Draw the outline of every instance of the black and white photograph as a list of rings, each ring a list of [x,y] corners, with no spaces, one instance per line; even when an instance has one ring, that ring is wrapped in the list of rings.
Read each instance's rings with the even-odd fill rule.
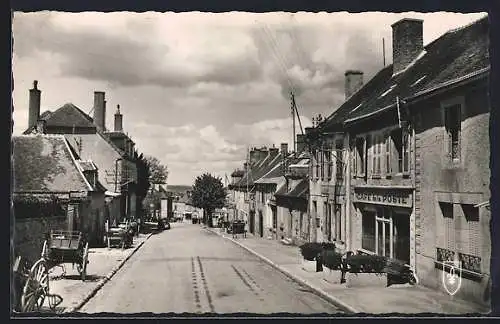
[[[97,12],[42,11],[12,12],[11,266],[11,315],[99,317],[104,312],[117,317],[138,314],[202,317],[211,314],[342,316],[360,314],[391,314],[488,315],[492,306],[492,256],[490,166],[490,18],[487,12],[278,12]]]

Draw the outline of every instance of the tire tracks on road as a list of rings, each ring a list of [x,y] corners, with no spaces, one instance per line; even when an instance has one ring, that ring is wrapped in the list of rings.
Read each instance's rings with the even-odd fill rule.
[[[241,269],[241,273],[234,265],[230,265],[236,274],[255,296],[259,298],[260,301],[264,301],[264,299],[261,295],[259,291],[263,292],[264,290],[261,286],[257,284],[253,277],[248,274],[244,269]]]
[[[195,304],[197,313],[203,313],[203,306],[202,299],[205,301],[206,299],[206,305],[209,311],[210,312],[215,313],[215,309],[212,298],[211,293],[209,289],[207,280],[206,276],[201,259],[198,255],[196,258],[196,263],[194,257],[191,258],[192,278],[193,289],[194,295]],[[204,294],[205,298],[201,298]]]

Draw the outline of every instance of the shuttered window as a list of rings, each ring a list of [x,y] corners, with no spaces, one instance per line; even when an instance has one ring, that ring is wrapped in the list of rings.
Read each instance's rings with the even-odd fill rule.
[[[447,138],[448,148],[448,155],[452,161],[460,161],[460,146],[461,124],[461,106],[458,104],[456,104],[451,106],[445,107],[445,126]]]

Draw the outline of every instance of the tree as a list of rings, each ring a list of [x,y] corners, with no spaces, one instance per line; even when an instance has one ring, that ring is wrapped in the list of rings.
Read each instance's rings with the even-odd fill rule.
[[[196,178],[191,196],[191,200],[194,207],[200,208],[204,209],[203,222],[211,227],[212,225],[211,217],[216,208],[221,208],[224,206],[226,198],[226,190],[223,185],[221,178],[217,178],[208,173],[206,173]]]
[[[168,174],[168,170],[167,166],[163,165],[156,157],[150,156],[146,156],[145,159],[148,165],[150,172],[150,180],[149,178],[150,183],[157,184],[164,184],[167,182]]]
[[[142,206],[145,198],[149,190],[150,184],[149,180],[150,176],[150,170],[147,161],[142,153],[140,155],[136,150],[134,153],[134,158],[137,168],[137,173],[136,198],[137,196],[136,206]]]

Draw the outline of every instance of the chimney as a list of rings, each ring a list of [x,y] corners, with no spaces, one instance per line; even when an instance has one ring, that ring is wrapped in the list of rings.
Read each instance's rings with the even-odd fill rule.
[[[254,148],[251,149],[250,154],[250,165],[252,165],[256,163],[259,157],[259,153],[258,149],[254,147]]]
[[[286,143],[281,143],[281,148],[280,150],[284,157],[286,157],[288,154],[288,144]]]
[[[297,147],[297,152],[300,153],[304,151],[306,151],[306,135],[304,134],[297,134],[297,141],[296,139]]]
[[[392,29],[393,47],[393,75],[403,70],[415,59],[416,59],[423,49],[423,20],[417,19],[405,18],[391,25]]]
[[[41,119],[39,119],[36,124],[36,132],[39,134],[45,134],[45,129],[46,121]]]
[[[114,131],[117,132],[123,132],[123,123],[122,125],[123,118],[122,114],[120,112],[120,105],[117,105],[117,109],[115,114],[114,117],[115,117],[114,122]]]
[[[263,147],[258,150],[259,154],[258,152],[258,159],[261,160],[265,159],[266,158],[268,154],[268,150],[267,147]]]
[[[100,91],[95,91],[94,94],[94,112],[93,117],[94,123],[97,127],[99,129],[104,131],[105,129],[105,112],[106,108],[105,93]]]
[[[37,122],[40,115],[41,92],[38,88],[38,81],[34,79],[33,84],[33,89],[29,89],[29,116],[28,127],[30,128],[35,127],[37,126]]]
[[[279,153],[279,149],[273,146],[272,148],[269,148],[269,154],[274,157],[275,156]]]
[[[363,86],[363,73],[362,71],[354,70],[347,70],[345,73],[345,98],[346,100],[350,97]]]

